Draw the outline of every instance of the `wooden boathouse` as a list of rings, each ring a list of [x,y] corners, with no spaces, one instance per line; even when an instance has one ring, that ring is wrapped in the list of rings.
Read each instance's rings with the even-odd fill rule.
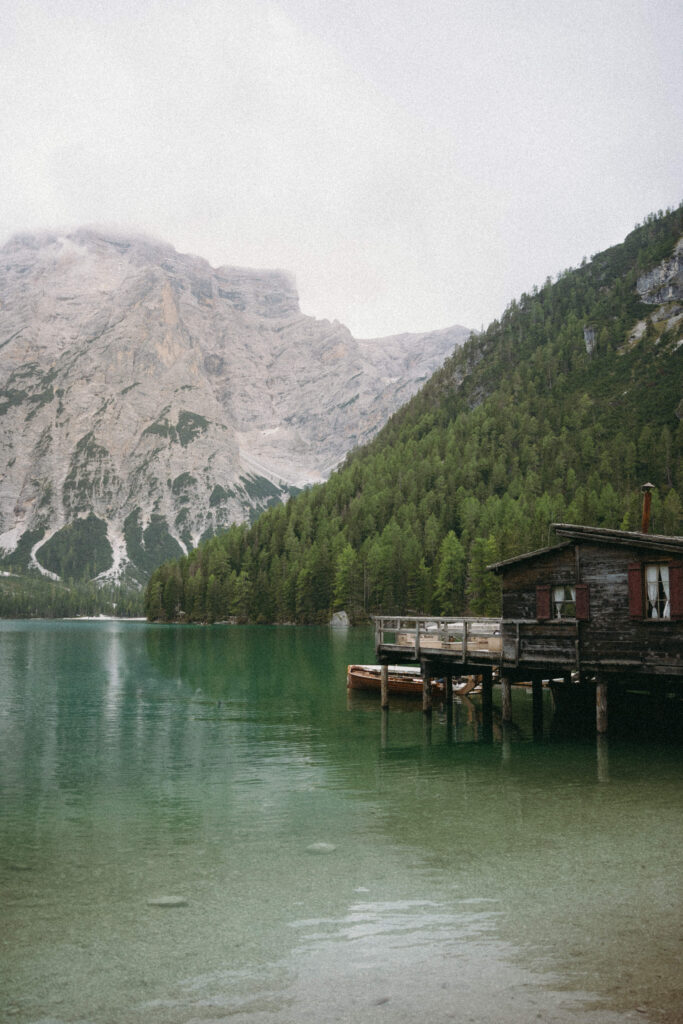
[[[588,694],[595,702],[597,731],[607,731],[608,695],[618,701],[627,689],[636,687],[650,692],[659,702],[669,694],[683,697],[683,538],[567,524],[553,524],[559,544],[502,561],[488,567],[502,582],[502,615],[500,619],[432,618],[376,618],[376,650],[379,663],[419,661],[425,682],[424,709],[428,712],[430,678],[475,673],[483,675],[485,712],[494,676],[500,681],[503,722],[511,720],[511,684],[531,682],[535,703],[540,705],[542,681],[552,679],[555,698],[570,706],[585,703]]]

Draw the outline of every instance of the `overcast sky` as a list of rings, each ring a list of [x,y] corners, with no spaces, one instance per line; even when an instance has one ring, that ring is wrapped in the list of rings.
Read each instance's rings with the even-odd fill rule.
[[[511,298],[621,239],[649,213],[683,200],[683,16],[680,0],[4,0],[0,6],[0,244],[17,231],[99,224],[152,234],[216,264],[284,268],[296,276],[303,312],[344,322],[360,338],[460,324],[478,328],[501,314]]]

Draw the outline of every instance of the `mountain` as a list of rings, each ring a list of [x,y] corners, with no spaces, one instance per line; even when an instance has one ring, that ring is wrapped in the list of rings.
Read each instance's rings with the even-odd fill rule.
[[[498,582],[485,565],[550,544],[549,525],[555,521],[632,529],[640,527],[641,484],[654,482],[651,523],[652,532],[681,534],[683,482],[683,208],[649,217],[620,243],[512,301],[501,318],[455,351],[413,398],[394,415],[370,443],[353,451],[328,481],[267,512],[251,528],[234,529],[155,571],[145,594],[149,618],[212,621],[230,616],[253,621],[326,621],[333,609],[346,609],[354,619],[370,613],[499,614]]]
[[[73,233],[16,236],[0,250],[0,546],[5,565],[32,566],[60,576],[141,579],[165,558],[177,556],[213,532],[257,516],[264,508],[326,477],[352,447],[367,441],[470,332],[464,328],[371,341],[356,340],[342,324],[302,315],[293,279],[284,272],[210,266],[205,260],[176,252],[171,246],[151,239],[81,229]]]

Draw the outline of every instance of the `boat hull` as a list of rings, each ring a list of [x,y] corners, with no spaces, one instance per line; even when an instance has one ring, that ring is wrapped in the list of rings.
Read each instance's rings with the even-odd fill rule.
[[[421,697],[423,692],[423,680],[418,670],[390,666],[388,678],[388,693],[397,695]],[[363,691],[381,691],[381,666],[350,665],[347,669],[347,689]],[[472,691],[479,684],[475,676],[463,677],[463,682],[453,686],[453,692],[457,695],[464,695]],[[446,689],[444,680],[439,679],[432,679],[432,692],[436,694],[445,694]]]

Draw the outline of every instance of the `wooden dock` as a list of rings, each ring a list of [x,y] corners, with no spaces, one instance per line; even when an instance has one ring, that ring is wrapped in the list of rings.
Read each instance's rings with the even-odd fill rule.
[[[683,700],[683,537],[649,534],[646,513],[640,533],[570,524],[554,524],[559,544],[517,556],[487,567],[501,578],[503,615],[499,618],[378,616],[374,619],[376,657],[383,667],[391,663],[420,664],[424,683],[423,708],[431,710],[431,678],[445,676],[449,692],[454,675],[481,675],[484,711],[490,704],[493,675],[500,684],[503,723],[511,720],[511,684],[530,681],[539,709],[543,681],[549,681],[565,708],[585,706],[588,694],[594,699],[597,733],[607,732],[608,690],[613,690],[618,703],[628,691],[649,692],[660,717],[667,702],[679,715]]]
[[[454,691],[454,679],[464,676],[474,676],[480,679],[482,687],[482,703],[485,719],[492,710],[492,688],[494,676],[499,670],[502,653],[501,620],[497,618],[397,616],[374,617],[376,657],[382,668],[381,705],[388,708],[388,664],[420,664],[423,685],[423,711],[428,714],[432,711],[432,681],[437,678],[445,680],[444,692],[447,701],[451,701]]]
[[[553,524],[560,543],[488,566],[502,580],[502,618],[376,616],[375,621],[376,658],[384,667],[391,662],[420,664],[424,683],[423,708],[431,710],[431,678],[481,674],[484,711],[490,705],[493,674],[500,684],[503,722],[511,721],[511,684],[530,681],[539,708],[543,681],[551,682],[565,707],[585,705],[587,695],[593,691],[598,734],[607,732],[608,690],[613,690],[618,702],[628,690],[648,691],[661,714],[667,701],[678,710],[683,703],[683,537],[649,534],[645,513],[640,533],[570,524]]]
[[[482,668],[500,664],[502,650],[501,619],[495,618],[397,616],[389,617],[380,616],[374,618],[375,628],[375,647],[381,663],[395,654],[397,662],[438,663],[444,670],[444,674],[468,675]]]

